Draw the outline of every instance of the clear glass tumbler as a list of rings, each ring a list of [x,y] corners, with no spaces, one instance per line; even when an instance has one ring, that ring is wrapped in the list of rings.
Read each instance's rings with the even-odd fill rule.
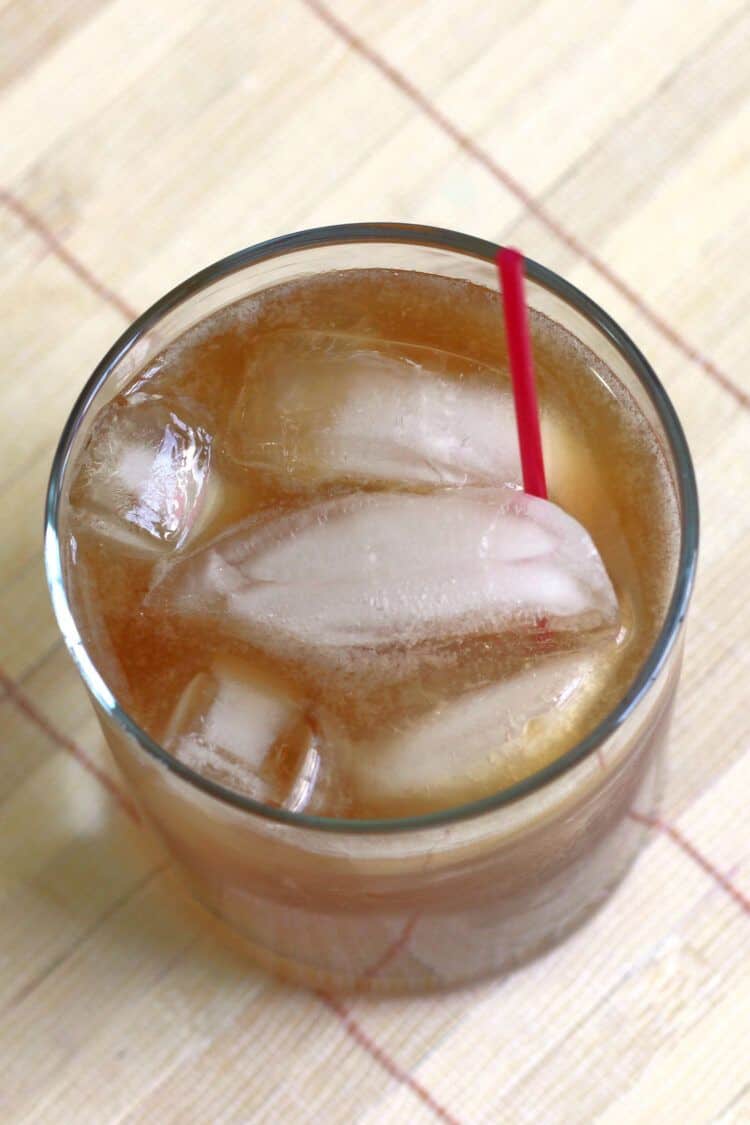
[[[45,550],[49,587],[60,628],[91,697],[109,745],[149,827],[162,842],[191,893],[238,935],[258,962],[280,975],[318,988],[405,991],[452,986],[515,966],[572,930],[606,898],[633,861],[658,798],[667,731],[680,665],[685,617],[694,577],[698,534],[697,492],[688,447],[672,406],[649,364],[621,328],[590,299],[550,271],[530,261],[526,266],[528,303],[572,333],[605,362],[634,396],[665,453],[680,505],[681,539],[671,599],[661,632],[625,697],[587,737],[554,762],[518,783],[472,804],[409,819],[356,821],[319,818],[263,806],[198,775],[155,743],[120,706],[82,642],[69,602],[60,534],[73,465],[86,440],[94,416],[150,358],[196,322],[228,304],[281,282],[332,270],[375,268],[407,270],[465,279],[494,290],[496,245],[461,234],[432,228],[385,224],[333,227],[295,234],[243,250],[205,269],[161,299],[128,328],[93,372],[67,422],[54,460],[47,502]]]

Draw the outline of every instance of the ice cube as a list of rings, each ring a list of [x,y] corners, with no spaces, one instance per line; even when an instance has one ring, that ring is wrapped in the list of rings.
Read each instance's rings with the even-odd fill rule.
[[[190,407],[185,404],[174,405],[162,397],[140,393],[116,398],[97,417],[72,494],[74,510],[88,526],[138,552],[180,547],[195,539],[214,520],[223,502],[223,484],[212,464],[211,437],[201,425],[191,419]]]
[[[400,482],[411,486],[516,481],[521,480],[513,404],[506,379],[470,359],[424,346],[391,343],[342,334],[304,331],[272,333],[260,340],[230,422],[227,450],[238,463],[268,470],[306,486],[337,479],[377,483]]]
[[[165,748],[186,764],[205,776],[256,800],[282,806],[293,811],[301,811],[309,806],[316,788],[321,762],[316,738],[298,701],[281,686],[242,661],[226,659],[216,660],[210,672],[199,673],[187,686],[169,722],[163,741]]]
[[[451,489],[419,494],[365,492],[347,495],[283,513],[250,519],[184,560],[158,568],[148,599],[164,599],[174,613],[217,615],[220,629],[293,655],[314,651],[329,655],[478,634],[500,634],[544,624],[549,632],[614,630],[619,616],[616,597],[601,559],[586,530],[556,506],[506,486]]]
[[[432,710],[405,724],[396,725],[372,738],[347,744],[344,736],[331,734],[346,758],[355,796],[372,806],[438,807],[484,796],[523,777],[548,760],[550,747],[559,751],[581,712],[601,683],[601,674],[606,666],[604,657],[594,648],[530,661],[526,667],[498,682],[438,703]]]

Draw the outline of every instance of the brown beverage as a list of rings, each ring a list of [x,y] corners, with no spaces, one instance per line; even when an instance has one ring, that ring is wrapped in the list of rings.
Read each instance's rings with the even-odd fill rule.
[[[550,503],[523,494],[498,295],[466,281],[405,271],[366,269],[328,273],[277,285],[207,317],[149,360],[99,413],[73,470],[66,535],[71,602],[86,647],[123,708],[169,754],[209,781],[272,809],[357,822],[419,816],[490,797],[560,759],[617,706],[656,640],[674,583],[679,536],[678,504],[664,449],[628,389],[603,362],[552,319],[531,313]],[[549,805],[506,810],[504,870],[493,870],[493,850],[475,834],[444,865],[435,846],[389,850],[372,880],[356,850],[317,844],[313,828],[299,845],[280,827],[249,834],[233,808],[223,817],[186,783],[133,760],[118,734],[109,740],[160,832],[209,906],[248,935],[256,954],[274,967],[329,984],[433,986],[486,971],[525,948],[521,910],[510,950],[493,950],[486,929],[565,847],[581,848],[580,830],[569,840]],[[562,801],[572,806],[611,770],[609,803],[591,821],[591,849],[623,814],[653,771],[624,764],[624,751],[604,749]],[[468,927],[470,953],[458,965],[433,917]],[[661,738],[663,707],[649,721]]]

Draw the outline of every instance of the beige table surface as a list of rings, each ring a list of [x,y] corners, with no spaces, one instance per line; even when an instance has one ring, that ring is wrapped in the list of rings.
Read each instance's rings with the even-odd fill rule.
[[[750,5],[736,0],[430,0],[231,0],[0,0],[0,732],[0,1120],[53,1122],[532,1123],[673,1123],[750,1121],[750,644],[750,315]],[[51,617],[40,554],[42,497],[54,442],[84,378],[128,320],[183,277],[235,248],[293,229],[365,218],[431,222],[514,243],[584,288],[618,318],[655,364],[682,416],[696,460],[704,514],[702,559],[672,740],[672,772],[663,815],[632,875],[587,928],[520,972],[473,990],[428,999],[334,1001],[284,987],[218,945],[199,916],[179,903],[169,879],[148,851]]]

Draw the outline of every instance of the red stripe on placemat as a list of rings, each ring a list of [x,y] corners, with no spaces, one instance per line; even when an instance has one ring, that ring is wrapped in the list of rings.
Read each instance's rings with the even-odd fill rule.
[[[656,329],[684,355],[698,366],[745,408],[750,409],[750,393],[739,386],[709,358],[692,345],[642,298],[638,292],[616,273],[557,219],[512,175],[475,141],[452,121],[409,79],[319,0],[302,0],[308,8],[353,50],[366,60],[406,96],[437,126],[521,202],[526,209],[581,259],[586,262],[630,303]]]
[[[128,302],[103,282],[72,252],[66,246],[43,219],[10,191],[0,187],[0,201],[40,238],[50,252],[66,265],[89,289],[115,309],[129,321],[134,320],[138,314]]]
[[[416,913],[406,920],[401,932],[397,937],[372,964],[363,971],[356,982],[361,985],[371,980],[399,955],[407,946],[420,915]]]
[[[734,884],[732,880],[701,852],[677,827],[660,817],[631,812],[629,817],[648,827],[662,832],[667,836],[720,887],[726,892],[745,913],[750,914],[750,899]]]
[[[140,823],[140,816],[132,800],[117,784],[84,750],[52,725],[4,670],[0,667],[0,686],[4,689],[7,696],[28,720],[40,729],[54,745],[72,755],[86,771],[98,781],[130,819],[137,823]]]
[[[349,1036],[375,1059],[391,1077],[411,1090],[435,1115],[438,1119],[452,1125],[460,1125],[459,1119],[440,1103],[434,1097],[420,1082],[404,1069],[382,1048],[368,1035],[347,1009],[344,1004],[328,993],[324,992],[315,993],[321,1001],[338,1019]]]

